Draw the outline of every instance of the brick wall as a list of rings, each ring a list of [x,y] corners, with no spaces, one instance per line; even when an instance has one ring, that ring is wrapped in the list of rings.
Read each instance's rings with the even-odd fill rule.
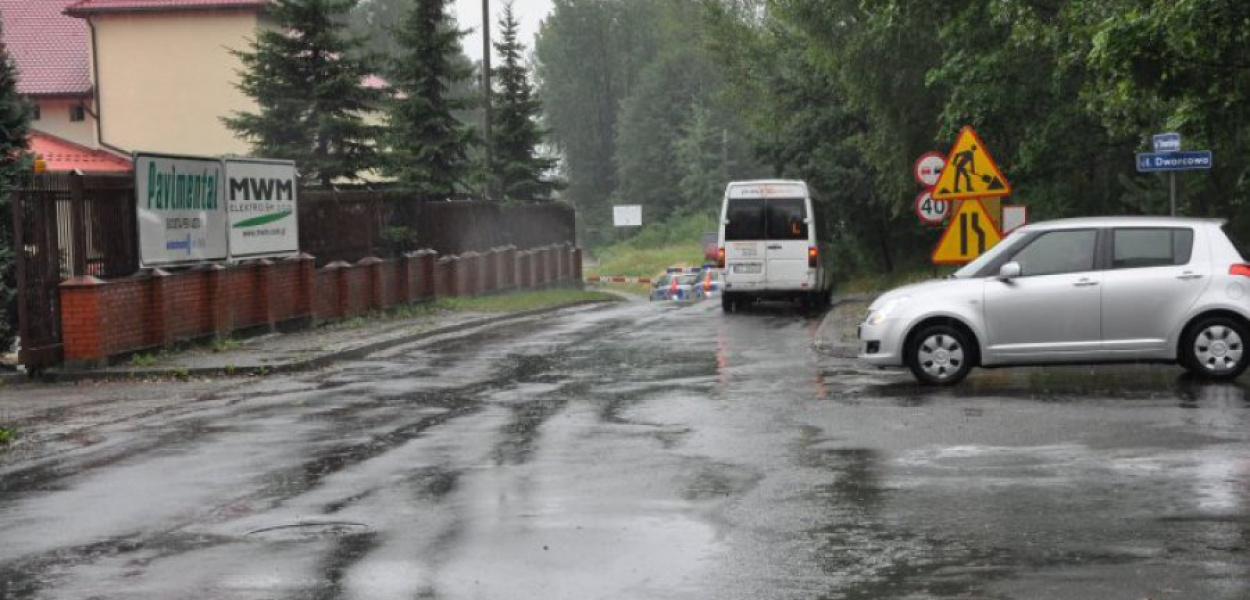
[[[226,337],[242,329],[273,328],[280,324],[316,323],[354,316],[415,301],[426,301],[439,297],[488,293],[501,289],[525,289],[552,283],[581,284],[581,256],[578,248],[562,245],[525,252],[510,247],[456,257],[421,251],[396,260],[366,258],[355,264],[336,262],[314,269],[315,257],[307,256],[230,266],[213,265],[172,273],[156,270],[129,278],[106,281],[91,276],[69,279],[61,284],[62,324],[66,366],[71,368],[103,365],[112,357],[211,336]]]

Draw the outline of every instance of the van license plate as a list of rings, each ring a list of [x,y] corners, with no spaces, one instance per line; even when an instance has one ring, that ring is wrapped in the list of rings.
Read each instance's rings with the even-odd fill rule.
[[[752,263],[750,264],[738,264],[734,265],[734,273],[741,274],[758,274],[762,271],[760,263]]]

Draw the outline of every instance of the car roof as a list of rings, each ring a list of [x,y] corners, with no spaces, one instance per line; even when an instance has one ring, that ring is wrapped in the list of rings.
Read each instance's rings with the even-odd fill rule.
[[[1155,216],[1104,216],[1060,219],[1040,222],[1027,225],[1020,228],[1021,231],[1042,231],[1056,229],[1085,228],[1129,227],[1161,227],[1214,225],[1219,226],[1225,223],[1226,219]]]

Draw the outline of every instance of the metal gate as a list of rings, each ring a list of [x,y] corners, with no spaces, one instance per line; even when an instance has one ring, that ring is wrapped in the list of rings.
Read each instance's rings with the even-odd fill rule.
[[[28,175],[22,187],[13,193],[14,253],[18,293],[17,300],[21,349],[18,361],[32,371],[60,363],[63,358],[59,288],[61,282],[72,276],[123,277],[133,274],[138,268],[135,207],[132,176],[87,176],[71,173]]]
[[[61,175],[38,175],[25,178],[25,185],[12,195],[14,227],[14,254],[16,271],[20,345],[19,362],[32,370],[59,363],[62,359],[59,288],[63,273],[57,213],[62,204],[67,211],[70,199],[69,178]]]

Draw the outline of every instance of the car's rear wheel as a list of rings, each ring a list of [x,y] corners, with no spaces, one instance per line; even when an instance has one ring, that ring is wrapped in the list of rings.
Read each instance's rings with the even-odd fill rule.
[[[969,373],[973,365],[973,350],[967,337],[962,331],[948,325],[932,325],[919,332],[906,352],[906,362],[916,379],[921,383],[927,385],[954,385],[963,380]]]
[[[1186,369],[1200,376],[1212,379],[1232,379],[1242,374],[1250,363],[1250,354],[1245,346],[1248,336],[1246,329],[1240,322],[1230,318],[1217,316],[1204,319],[1190,327],[1182,341],[1180,362]]]

